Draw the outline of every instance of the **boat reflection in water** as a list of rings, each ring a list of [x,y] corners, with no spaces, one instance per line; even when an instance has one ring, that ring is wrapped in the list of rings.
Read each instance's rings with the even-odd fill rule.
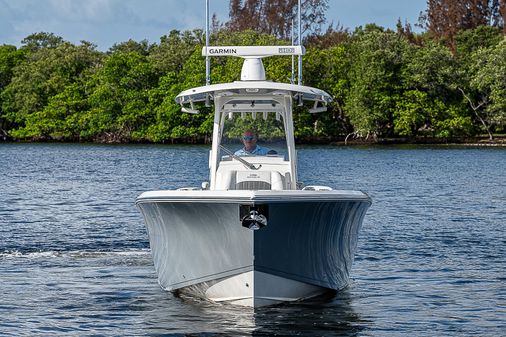
[[[320,295],[330,290],[339,290],[347,286],[362,221],[372,200],[361,191],[334,190],[326,186],[304,186],[297,179],[297,161],[294,140],[293,105],[309,102],[311,113],[324,111],[331,98],[325,91],[300,85],[266,81],[262,58],[277,55],[303,55],[303,46],[267,46],[263,47],[203,47],[204,56],[225,56],[234,51],[233,55],[245,58],[240,81],[193,88],[182,92],[175,98],[185,112],[198,113],[197,104],[214,103],[213,142],[209,157],[210,179],[199,187],[141,193],[136,202],[144,217],[159,282],[163,289],[192,295],[218,302],[228,302],[238,305],[258,307],[289,301],[295,301]],[[272,150],[263,155],[250,154],[246,151],[236,151],[244,147],[240,140],[246,129]]]

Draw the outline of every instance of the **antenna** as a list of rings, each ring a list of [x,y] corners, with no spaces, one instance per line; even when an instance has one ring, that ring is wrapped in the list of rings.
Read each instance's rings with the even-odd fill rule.
[[[208,55],[207,54],[207,49],[209,46],[209,0],[206,0],[206,47],[206,85],[210,85],[210,60]]]
[[[291,76],[290,83],[293,84],[294,84],[294,67],[295,69],[294,60],[294,55],[292,55],[291,60],[292,61],[291,66]],[[292,17],[291,24],[291,38],[292,46],[294,46],[294,21]]]
[[[298,42],[299,46],[302,46],[302,41],[301,34],[302,36],[301,29],[301,0],[298,0]],[[302,55],[299,55],[298,60],[298,85],[302,85]]]

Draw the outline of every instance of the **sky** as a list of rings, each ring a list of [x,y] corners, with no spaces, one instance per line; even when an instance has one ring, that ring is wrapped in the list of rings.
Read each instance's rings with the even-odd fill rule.
[[[114,44],[132,39],[138,41],[146,39],[151,43],[157,43],[161,37],[174,29],[183,30],[198,28],[205,29],[205,0],[32,0],[0,0],[0,44],[9,44],[20,46],[23,38],[35,32],[50,32],[60,36],[65,40],[77,44],[83,39],[97,45],[99,50],[106,51]],[[414,25],[418,20],[420,12],[426,10],[426,0],[329,0],[329,9],[326,15],[327,25],[333,22],[335,27],[338,24],[350,29],[370,23],[374,23],[387,28],[394,28],[399,18]],[[210,0],[210,13],[216,13],[219,20],[223,22],[228,20],[228,0]]]

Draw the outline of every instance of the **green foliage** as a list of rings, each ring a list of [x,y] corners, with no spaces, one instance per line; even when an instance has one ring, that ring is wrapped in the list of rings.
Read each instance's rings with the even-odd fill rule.
[[[401,71],[409,45],[407,40],[402,36],[390,31],[384,31],[377,26],[369,25],[363,30],[355,31],[356,36],[351,43],[349,56],[352,61],[349,74],[350,90],[346,102],[347,113],[356,133],[363,135],[370,135],[374,137],[391,134],[392,119],[396,104],[395,99],[401,91]]]
[[[240,113],[237,113],[233,115],[232,119],[226,119],[224,123],[224,130],[223,137],[235,140],[240,139],[245,130],[252,130],[262,141],[272,141],[276,139],[283,139],[285,135],[281,120],[277,121],[275,113],[269,113],[266,119],[263,118],[263,114],[258,113],[253,120],[252,114],[248,114],[242,117]]]
[[[32,52],[42,49],[51,48],[55,48],[64,43],[64,39],[52,33],[44,32],[39,32],[29,35],[20,42],[23,44],[23,49],[26,49]]]
[[[453,91],[455,84],[460,79],[456,77],[457,69],[457,64],[453,55],[449,49],[441,43],[433,41],[428,41],[422,46],[411,46],[405,59],[404,74],[403,73],[404,87],[411,89],[417,89],[425,92],[434,98],[446,96],[449,97]]]
[[[463,107],[458,105],[451,105],[438,99],[432,99],[428,93],[423,91],[412,90],[410,91],[405,91],[402,96],[397,101],[397,108],[394,114],[394,127],[396,134],[404,136],[410,136],[421,135],[445,138],[469,135],[472,131],[473,127],[472,121],[470,116],[461,114]]]
[[[308,108],[296,106],[294,113],[295,137],[304,141],[342,139],[350,134],[366,137],[449,137],[470,136],[484,132],[504,132],[506,127],[506,41],[497,28],[482,26],[456,34],[454,50],[427,35],[402,31],[394,32],[372,24],[353,31],[329,31],[320,37],[317,33],[309,39],[310,45],[304,58],[304,85],[320,88],[330,93],[333,98],[326,113],[310,114]],[[213,109],[200,105],[198,115],[184,114],[173,98],[182,91],[205,84],[205,59],[200,55],[205,38],[202,30],[182,31],[173,30],[154,44],[129,40],[115,45],[106,53],[98,52],[93,44],[86,42],[74,45],[51,33],[35,33],[24,39],[21,48],[6,45],[0,46],[0,136],[7,132],[12,138],[36,140],[64,140],[116,142],[132,141],[173,142],[199,142],[210,139],[213,125]],[[251,31],[233,32],[221,28],[211,36],[211,45],[287,45],[291,43],[274,36]],[[216,83],[240,80],[242,59],[232,57],[212,57],[211,62],[211,82]],[[272,57],[263,59],[268,80],[290,83],[292,61],[290,57]],[[260,133],[274,135],[276,130],[262,129]]]
[[[479,92],[486,97],[486,104],[484,108],[487,121],[493,126],[496,131],[504,131],[506,126],[506,37],[499,44],[486,48],[478,50],[473,57],[474,62],[471,71],[474,75],[471,79],[471,87]]]
[[[394,129],[397,134],[404,136],[412,136],[417,134],[418,130],[424,127],[428,128],[426,123],[431,110],[431,103],[426,92],[415,90],[410,90],[404,92],[400,98],[396,101],[396,109],[394,113]]]
[[[434,112],[438,115],[434,117],[435,121],[434,125],[435,129],[435,135],[438,137],[447,138],[451,137],[466,136],[471,134],[473,126],[472,121],[470,116],[464,116],[460,114],[462,106],[451,106],[449,107],[445,106],[444,110],[440,109]]]
[[[10,82],[13,75],[13,71],[14,67],[23,61],[25,54],[24,50],[18,50],[15,46],[9,45],[1,45],[0,48],[0,91],[2,91]]]
[[[462,98],[457,89],[464,79],[459,71],[459,64],[449,48],[439,42],[429,40],[422,46],[411,46],[403,71],[403,76],[405,92],[400,96],[394,116],[395,131],[400,135],[410,136],[423,135],[429,135],[437,137],[449,137],[470,135],[473,128],[469,125],[470,118],[468,110],[462,102]]]
[[[311,86],[319,88],[327,92],[333,97],[333,101],[328,105],[328,112],[310,115],[306,109],[300,109],[295,116],[296,136],[301,137],[309,137],[313,136],[322,137],[336,137],[344,133],[348,133],[352,128],[345,113],[345,102],[349,94],[350,86],[348,75],[351,65],[348,55],[349,49],[349,44],[345,44],[321,50],[312,48],[307,51],[304,60],[304,68],[305,84]]]
[[[458,56],[463,60],[469,59],[469,55],[481,48],[488,48],[496,45],[502,40],[502,36],[501,31],[498,27],[486,26],[480,26],[475,29],[471,29],[462,31],[457,34],[456,39],[456,43],[457,47],[456,51]]]
[[[77,83],[73,83],[66,86],[62,92],[50,98],[48,103],[42,111],[38,111],[28,116],[25,127],[12,131],[12,135],[17,138],[52,139],[58,140],[71,139],[79,139],[79,134],[83,126],[81,122],[81,112],[87,108],[87,101],[84,92],[84,87]]]
[[[18,50],[15,46],[9,45],[2,45],[0,48],[0,132],[5,132],[1,130],[3,130],[6,123],[2,107],[2,98],[1,93],[11,81],[13,76],[13,72],[14,68],[24,60],[25,54],[24,50]]]
[[[197,30],[181,32],[177,30],[172,30],[169,34],[161,37],[159,44],[152,47],[149,52],[148,59],[155,69],[162,74],[181,71],[186,61],[194,52],[196,48],[202,46],[205,42],[205,38],[202,30]]]
[[[104,60],[103,67],[92,76],[89,81],[91,92],[88,99],[90,107],[86,114],[85,124],[86,126],[81,135],[86,138],[90,137],[114,141],[142,138],[143,133],[138,130],[147,129],[153,118],[149,102],[150,90],[156,87],[158,79],[152,65],[148,62],[146,57],[136,52],[120,52],[112,54]]]
[[[154,46],[149,44],[148,40],[143,40],[139,42],[129,39],[129,40],[121,43],[115,44],[110,48],[109,53],[113,54],[116,53],[125,53],[134,52],[139,54],[145,56],[149,55],[150,51]]]
[[[6,120],[12,124],[12,134],[16,137],[23,138],[27,137],[31,138],[36,136],[33,130],[39,129],[35,126],[29,124],[41,119],[36,117],[47,107],[51,98],[63,92],[67,85],[78,82],[82,83],[83,78],[99,64],[101,57],[100,53],[96,51],[94,46],[88,43],[84,43],[78,46],[73,45],[67,42],[63,42],[53,47],[35,49],[27,53],[24,61],[13,68],[13,75],[11,81],[1,93],[2,107]],[[37,137],[45,137],[46,135],[40,133]]]

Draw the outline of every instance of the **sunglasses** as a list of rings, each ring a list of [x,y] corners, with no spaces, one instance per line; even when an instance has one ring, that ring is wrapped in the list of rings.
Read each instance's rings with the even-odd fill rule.
[[[247,141],[251,141],[256,138],[255,137],[255,136],[243,136],[243,140]]]

